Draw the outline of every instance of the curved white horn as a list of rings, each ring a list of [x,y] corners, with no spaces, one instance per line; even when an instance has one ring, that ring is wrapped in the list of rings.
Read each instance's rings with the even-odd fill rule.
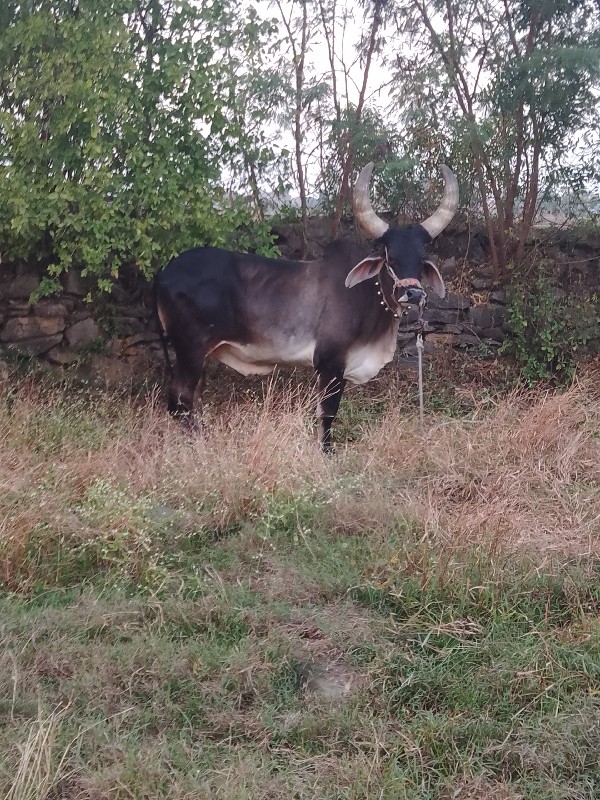
[[[428,233],[433,239],[446,228],[454,216],[458,208],[459,200],[459,192],[457,179],[448,167],[442,164],[440,168],[443,176],[445,187],[443,198],[438,208],[433,214],[420,224]]]
[[[371,177],[374,166],[374,162],[370,162],[362,170],[354,186],[354,208],[355,218],[359,226],[368,237],[373,238],[380,238],[388,229],[390,225],[376,215],[371,205],[368,190]]]

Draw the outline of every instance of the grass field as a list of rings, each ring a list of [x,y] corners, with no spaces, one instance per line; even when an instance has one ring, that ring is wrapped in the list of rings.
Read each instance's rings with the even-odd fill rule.
[[[566,392],[495,391],[491,382],[466,385],[460,372],[456,385],[429,382],[426,435],[419,434],[414,405],[414,379],[389,378],[345,399],[333,456],[324,458],[316,448],[308,391],[292,381],[249,385],[241,379],[207,405],[207,437],[188,439],[164,415],[161,398],[149,390],[133,396],[45,378],[12,376],[0,393],[0,789],[4,800],[246,799],[359,800],[366,798],[534,800],[600,797],[600,387],[597,377],[584,375]]]

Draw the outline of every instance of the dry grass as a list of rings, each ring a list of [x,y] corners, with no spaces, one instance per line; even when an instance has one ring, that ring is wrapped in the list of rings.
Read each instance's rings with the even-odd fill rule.
[[[312,416],[314,397],[294,384],[271,384],[223,403],[208,403],[205,438],[187,437],[168,418],[154,392],[137,398],[20,378],[0,398],[0,562],[4,585],[0,597],[0,735],[0,795],[9,800],[67,800],[301,798],[321,800],[489,798],[592,799],[600,783],[600,676],[597,565],[600,547],[600,408],[597,383],[582,381],[563,393],[508,393],[503,397],[464,390],[458,417],[444,392],[447,413],[429,413],[426,435],[419,435],[408,387],[401,380],[350,393],[341,415],[335,453],[327,458],[318,451]],[[343,686],[334,700],[316,692],[323,676]]]
[[[260,400],[228,406],[208,414],[205,436],[188,438],[166,417],[154,393],[141,403],[114,396],[89,398],[24,382],[13,391],[10,407],[0,415],[0,459],[5,467],[0,482],[0,555],[3,578],[9,586],[23,582],[25,561],[33,575],[52,541],[76,548],[96,547],[97,562],[107,561],[120,546],[147,559],[154,545],[149,531],[156,507],[178,515],[184,534],[200,530],[212,537],[250,524],[260,537],[284,528],[298,539],[314,528],[330,533],[388,538],[390,530],[404,529],[446,548],[477,544],[531,554],[541,565],[549,556],[596,557],[600,551],[600,408],[593,386],[575,385],[563,393],[515,393],[460,420],[440,415],[429,418],[425,437],[417,433],[414,417],[403,412],[393,395],[384,401],[389,410],[377,422],[362,425],[356,441],[338,444],[336,455],[325,459],[317,449],[311,423],[313,398],[289,385],[284,391],[269,384]]]
[[[13,780],[4,800],[45,800],[51,791],[67,774],[65,763],[70,749],[69,745],[56,757],[57,744],[56,740],[61,721],[67,712],[66,708],[51,713],[47,718],[40,716],[31,725],[26,738],[20,747],[20,759]]]
[[[581,386],[575,386],[563,394],[512,394],[488,413],[472,419],[432,421],[425,438],[406,442],[389,436],[389,431],[402,429],[404,421],[395,415],[373,435],[372,452],[365,454],[370,484],[380,486],[388,469],[399,478],[396,503],[418,518],[426,534],[448,544],[461,544],[488,541],[495,545],[528,552],[542,560],[551,553],[579,556],[598,556],[600,544],[600,439],[600,414],[596,399]]]

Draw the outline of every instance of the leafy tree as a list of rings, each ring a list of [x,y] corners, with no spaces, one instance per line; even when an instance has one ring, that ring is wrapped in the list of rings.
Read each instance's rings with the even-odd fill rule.
[[[47,270],[46,290],[57,288],[56,276],[73,265],[97,277],[98,286],[107,289],[123,264],[134,264],[147,275],[179,249],[199,243],[227,244],[241,227],[239,246],[269,246],[264,227],[254,225],[246,205],[226,196],[219,186],[223,139],[240,137],[236,120],[226,113],[232,87],[222,76],[232,76],[219,65],[227,41],[233,40],[246,23],[234,1],[193,4],[183,0],[23,0],[3,6],[0,33],[0,249],[5,259],[40,262]],[[264,28],[258,24],[254,32],[255,46],[260,46]]]
[[[284,192],[287,186],[289,150],[281,136],[280,117],[290,102],[291,94],[289,84],[279,62],[281,54],[281,37],[277,20],[269,15],[262,19],[252,4],[247,9],[233,3],[229,8],[226,25],[216,28],[214,35],[218,44],[219,66],[213,91],[224,99],[218,116],[212,119],[211,138],[221,169],[222,180],[233,196],[241,194],[252,203],[256,215],[261,219],[265,218],[268,200]]]
[[[310,103],[310,99],[306,92],[306,72],[305,68],[310,38],[308,4],[305,0],[299,3],[300,13],[298,17],[294,17],[294,3],[288,11],[284,9],[281,0],[275,0],[278,9],[286,32],[286,42],[292,57],[294,87],[292,93],[293,101],[293,133],[295,148],[295,171],[300,199],[300,209],[302,224],[302,257],[306,257],[307,249],[307,242],[306,237],[308,212],[307,191],[303,153],[302,146],[304,137],[303,124],[303,112]]]
[[[383,16],[386,0],[372,0],[367,5],[369,18],[367,32],[362,43],[363,59],[362,72],[357,102],[353,107],[349,118],[350,124],[339,128],[343,132],[338,141],[338,149],[341,165],[340,187],[332,223],[332,236],[337,235],[345,206],[351,195],[351,177],[353,173],[356,148],[355,143],[355,135],[360,131],[367,95],[371,67],[374,55],[378,47],[380,33],[383,22]],[[336,98],[335,104],[337,113],[336,120],[339,124],[343,121],[339,113],[339,102]]]
[[[409,129],[420,144],[429,139],[434,150],[450,152],[452,161],[462,165],[463,174],[473,171],[487,228],[496,278],[509,263],[522,261],[524,246],[540,203],[565,177],[582,186],[591,173],[591,164],[575,163],[573,145],[579,131],[598,131],[598,81],[600,74],[600,13],[594,0],[501,0],[469,0],[461,4],[447,0],[402,0],[395,5],[406,48],[396,54],[398,96]]]

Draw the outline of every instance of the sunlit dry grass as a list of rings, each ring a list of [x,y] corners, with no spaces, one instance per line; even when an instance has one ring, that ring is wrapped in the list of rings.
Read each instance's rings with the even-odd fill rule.
[[[485,540],[513,549],[525,549],[542,560],[548,554],[597,555],[600,544],[600,410],[593,392],[581,386],[573,386],[568,392],[536,395],[513,393],[488,412],[475,418],[459,420],[433,419],[424,437],[407,442],[389,435],[389,431],[402,429],[402,420],[395,416],[375,430],[365,457],[375,485],[382,481],[388,468],[400,476],[398,498],[422,523],[427,534],[447,542],[464,543]]]
[[[25,380],[16,388],[0,414],[0,520],[2,569],[7,583],[28,559],[32,570],[54,540],[78,548],[100,536],[110,539],[125,533],[132,553],[138,543],[143,552],[150,546],[143,523],[156,505],[186,515],[182,527],[216,534],[257,519],[263,526],[314,527],[332,534],[361,534],[385,539],[398,524],[447,547],[480,544],[529,553],[542,564],[547,556],[597,556],[600,549],[600,407],[594,386],[575,385],[563,393],[513,393],[489,407],[460,420],[441,415],[429,416],[424,436],[419,433],[414,418],[390,397],[383,417],[359,430],[356,442],[339,442],[334,456],[323,456],[316,445],[312,414],[314,397],[291,384],[283,390],[268,383],[261,398],[209,411],[203,435],[188,436],[168,419],[155,392],[141,401],[113,395],[88,396],[82,389],[46,388]]]
[[[55,752],[58,748],[56,741],[57,733],[66,710],[54,711],[46,718],[40,717],[31,724],[26,740],[20,746],[21,754],[17,769],[4,800],[45,800],[60,781],[64,778],[66,773],[65,762],[69,750],[69,746],[56,756]]]

